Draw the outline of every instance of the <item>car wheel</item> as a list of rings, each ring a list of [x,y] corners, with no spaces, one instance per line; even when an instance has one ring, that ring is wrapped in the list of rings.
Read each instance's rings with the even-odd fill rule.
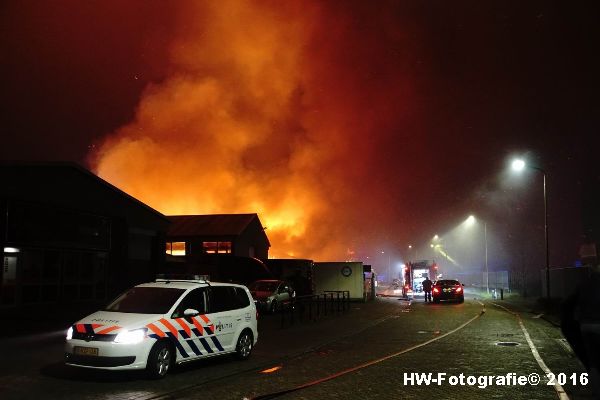
[[[240,360],[244,360],[248,359],[251,353],[253,345],[252,335],[249,330],[244,330],[240,335],[237,342],[236,349],[236,357]]]
[[[440,302],[440,299],[433,299],[433,302],[437,304],[438,303]]]
[[[166,375],[171,366],[173,353],[169,344],[165,341],[158,341],[152,348],[148,357],[146,371],[148,376],[153,379],[161,379]]]
[[[464,297],[462,297],[459,299],[459,303],[464,303]]]
[[[276,300],[273,300],[270,307],[270,313],[273,314],[277,311],[278,307],[277,302]]]

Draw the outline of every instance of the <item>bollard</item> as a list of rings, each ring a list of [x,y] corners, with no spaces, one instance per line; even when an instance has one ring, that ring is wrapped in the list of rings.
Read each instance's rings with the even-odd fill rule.
[[[318,295],[316,295],[316,299],[317,313],[317,319],[319,319],[320,315],[320,296]],[[313,297],[314,299],[314,296]]]
[[[333,295],[333,293],[330,293],[330,305],[331,309],[330,310],[332,314],[333,314],[335,310],[334,306],[335,307]]]
[[[500,299],[503,300],[503,291],[504,291],[502,287],[500,290]]]

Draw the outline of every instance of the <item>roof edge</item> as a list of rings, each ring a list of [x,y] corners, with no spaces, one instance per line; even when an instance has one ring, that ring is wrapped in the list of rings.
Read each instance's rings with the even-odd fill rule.
[[[78,163],[71,161],[39,161],[35,162],[23,161],[8,161],[2,160],[0,162],[0,166],[12,166],[35,167],[68,167],[76,170],[89,178],[96,180],[109,189],[123,196],[134,203],[141,206],[147,210],[155,214],[167,222],[171,222],[167,216],[124,191],[115,186]]]

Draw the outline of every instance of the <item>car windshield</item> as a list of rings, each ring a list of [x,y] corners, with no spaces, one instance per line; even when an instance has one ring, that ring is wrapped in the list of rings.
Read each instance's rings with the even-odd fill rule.
[[[259,281],[252,283],[249,288],[252,291],[265,291],[272,292],[276,290],[279,284],[279,282],[273,281]]]
[[[436,285],[443,286],[449,286],[460,285],[460,283],[456,280],[440,280],[436,282]]]
[[[121,312],[126,313],[155,314],[166,314],[174,304],[185,291],[185,289],[171,288],[147,287],[135,287],[122,294],[105,308],[105,311]]]

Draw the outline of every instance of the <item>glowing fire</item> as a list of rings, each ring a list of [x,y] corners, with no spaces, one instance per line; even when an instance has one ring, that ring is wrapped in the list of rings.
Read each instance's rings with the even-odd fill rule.
[[[399,113],[380,92],[397,90],[406,93],[408,85],[384,84],[363,77],[362,72],[346,67],[369,62],[366,57],[352,53],[359,44],[350,35],[344,15],[330,16],[318,3],[284,2],[209,1],[182,3],[179,27],[172,41],[169,79],[146,88],[133,121],[110,135],[91,158],[92,166],[100,176],[166,215],[226,213],[258,213],[272,244],[270,256],[341,260],[347,258],[348,248],[364,220],[373,220],[371,207],[364,206],[358,195],[362,190],[376,197],[387,190],[368,170],[370,161],[377,150],[371,133],[382,131],[390,117]],[[344,50],[339,50],[340,43],[349,43]],[[361,51],[367,56],[372,46]]]

